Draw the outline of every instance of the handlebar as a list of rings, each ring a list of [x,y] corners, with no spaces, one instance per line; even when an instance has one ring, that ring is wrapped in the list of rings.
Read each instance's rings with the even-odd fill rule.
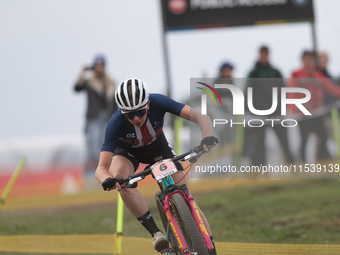
[[[132,188],[137,187],[137,182],[138,182],[144,179],[144,178],[152,173],[152,170],[150,166],[149,167],[142,171],[136,174],[127,177],[122,179],[119,179],[118,182],[120,185],[125,184],[122,188]],[[177,156],[171,159],[174,163],[180,161],[185,161],[187,156],[190,155],[190,159],[188,160],[192,163],[195,163],[200,156],[205,153],[205,152],[202,145],[200,145],[195,147],[187,152]],[[135,180],[131,183],[130,182],[131,180]]]

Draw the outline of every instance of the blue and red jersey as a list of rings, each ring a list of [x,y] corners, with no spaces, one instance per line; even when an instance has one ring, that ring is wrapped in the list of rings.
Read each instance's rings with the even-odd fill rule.
[[[163,130],[164,116],[167,112],[180,116],[182,110],[185,105],[175,101],[166,96],[159,94],[150,94],[149,98],[150,102],[147,119],[143,126],[138,127],[130,123],[122,113],[120,110],[116,111],[110,119],[106,128],[104,143],[102,147],[102,151],[108,151],[114,153],[118,141],[121,141],[128,146],[134,148],[143,147],[151,143],[156,140],[158,136]]]

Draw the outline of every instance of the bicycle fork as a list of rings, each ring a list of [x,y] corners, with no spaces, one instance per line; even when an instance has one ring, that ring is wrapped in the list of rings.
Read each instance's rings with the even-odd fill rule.
[[[213,249],[213,245],[207,232],[197,206],[193,198],[190,194],[187,194],[180,190],[177,190],[166,196],[165,198],[163,210],[169,222],[169,224],[178,243],[183,254],[186,255],[191,255],[188,247],[183,235],[177,222],[172,212],[169,202],[170,198],[176,193],[180,193],[185,200],[190,209],[191,213],[203,239],[209,251]]]

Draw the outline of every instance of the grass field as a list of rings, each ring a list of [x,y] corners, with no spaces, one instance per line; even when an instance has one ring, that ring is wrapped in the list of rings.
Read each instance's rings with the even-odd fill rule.
[[[224,190],[201,194],[199,193],[193,194],[196,201],[208,218],[214,233],[215,240],[221,242],[270,243],[309,244],[340,244],[340,184],[338,179],[310,179],[308,180],[298,180],[261,184]],[[3,212],[0,216],[0,235],[34,235],[95,234],[111,234],[115,232],[115,226],[116,210],[115,205],[106,203],[88,206],[82,206],[54,209]],[[124,222],[124,235],[138,237],[149,237],[149,235],[133,216],[125,209]],[[153,200],[149,198],[150,209],[157,223],[161,226],[156,207]],[[19,254],[17,253],[0,253],[1,254]]]

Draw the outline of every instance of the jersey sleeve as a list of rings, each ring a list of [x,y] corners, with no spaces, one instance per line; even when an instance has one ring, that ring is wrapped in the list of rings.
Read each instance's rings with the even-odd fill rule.
[[[151,94],[151,102],[155,104],[156,107],[164,112],[164,114],[167,112],[171,113],[175,115],[180,116],[180,114],[185,104],[180,103],[164,95],[160,94]]]
[[[102,151],[108,151],[114,153],[117,143],[120,137],[119,132],[122,128],[122,122],[120,117],[119,119],[120,113],[118,110],[112,117],[109,121],[106,128],[105,135],[104,143],[103,144],[101,152]]]

